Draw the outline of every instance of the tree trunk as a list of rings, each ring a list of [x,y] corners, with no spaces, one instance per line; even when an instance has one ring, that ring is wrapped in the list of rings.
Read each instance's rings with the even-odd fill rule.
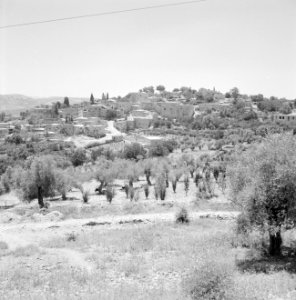
[[[150,175],[147,175],[146,173],[146,180],[148,185],[151,186],[152,184],[150,180]]]
[[[171,182],[173,183],[172,184],[173,192],[176,193],[176,191],[177,181],[175,180]]]
[[[62,200],[67,200],[67,197],[65,192],[63,192],[62,195]]]
[[[38,186],[38,202],[40,209],[43,208],[44,208],[44,204],[42,192],[42,187]]]
[[[281,247],[282,243],[281,232],[279,231],[274,234],[270,233],[269,236],[270,241],[269,248],[269,254],[272,256],[280,256],[281,254]]]
[[[97,188],[98,190],[99,195],[102,195],[103,194],[102,190],[104,186],[105,182],[103,181],[101,181],[99,187]]]

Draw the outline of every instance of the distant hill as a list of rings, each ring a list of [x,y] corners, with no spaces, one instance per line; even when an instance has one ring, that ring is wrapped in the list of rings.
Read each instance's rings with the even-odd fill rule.
[[[7,95],[0,95],[0,112],[6,112],[11,113],[14,115],[18,115],[20,111],[23,111],[34,107],[35,106],[43,104],[50,104],[53,102],[61,101],[59,102],[63,103],[64,99],[64,97],[51,97],[37,98],[29,97],[24,95],[16,94],[11,94]],[[70,97],[69,96],[70,104],[79,103],[83,101],[88,101],[89,99],[88,98]]]

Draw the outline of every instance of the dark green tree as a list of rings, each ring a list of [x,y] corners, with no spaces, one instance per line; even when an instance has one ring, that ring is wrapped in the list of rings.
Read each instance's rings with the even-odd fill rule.
[[[69,107],[70,105],[69,99],[70,98],[66,97],[64,99],[64,105],[65,107]]]
[[[91,94],[90,99],[90,103],[93,104],[94,104],[94,98],[93,94]]]

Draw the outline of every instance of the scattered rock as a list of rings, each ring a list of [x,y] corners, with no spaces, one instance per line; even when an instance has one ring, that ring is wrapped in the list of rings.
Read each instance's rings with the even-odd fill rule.
[[[108,221],[104,222],[99,222],[91,221],[85,224],[82,225],[85,226],[90,226],[105,225],[111,225],[111,222],[106,222]]]
[[[137,224],[135,223],[140,223],[145,222],[141,219],[132,219],[134,220],[119,221],[119,224],[128,224],[132,223]]]

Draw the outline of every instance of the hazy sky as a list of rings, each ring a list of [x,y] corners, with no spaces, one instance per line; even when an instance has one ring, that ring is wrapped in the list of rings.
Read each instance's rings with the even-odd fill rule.
[[[200,3],[177,7],[163,8],[92,18],[0,30],[0,94],[20,93],[32,96],[89,96],[92,91],[95,97],[101,96],[102,92],[109,92],[110,96],[124,95],[131,91],[137,91],[144,86],[162,84],[168,89],[183,86],[215,88],[224,92],[237,85],[243,94],[262,93],[267,96],[275,95],[281,97],[296,98],[296,0],[209,0]],[[177,2],[181,0],[0,0],[0,26],[9,24],[131,8]]]

